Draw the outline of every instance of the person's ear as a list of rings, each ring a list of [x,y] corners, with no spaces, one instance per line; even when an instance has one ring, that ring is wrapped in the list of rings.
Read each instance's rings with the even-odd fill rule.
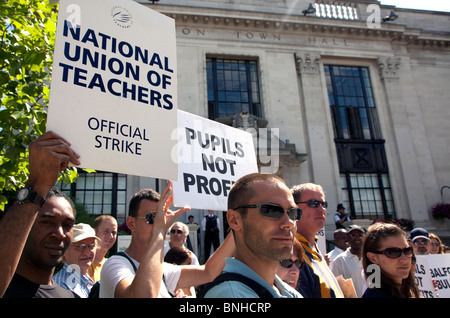
[[[135,229],[135,224],[136,218],[131,216],[128,216],[126,219],[126,224],[128,228],[132,231],[136,230]]]
[[[242,221],[241,214],[237,211],[232,209],[228,209],[226,217],[227,217],[227,221],[230,227],[231,228],[236,232],[238,232],[242,230]]]
[[[367,252],[366,255],[369,260],[374,264],[378,264],[378,260],[376,254],[371,252]]]

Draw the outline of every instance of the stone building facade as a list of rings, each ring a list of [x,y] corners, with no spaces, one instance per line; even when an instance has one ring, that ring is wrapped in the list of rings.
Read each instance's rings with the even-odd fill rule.
[[[178,76],[178,107],[183,110],[241,128],[254,128],[259,132],[269,132],[267,139],[279,146],[278,161],[264,162],[259,158],[262,165],[283,177],[289,186],[310,181],[322,185],[328,202],[326,236],[331,240],[334,229],[333,217],[338,203],[343,203],[355,219],[412,219],[415,223],[443,237],[450,237],[450,222],[433,220],[430,211],[431,206],[441,200],[450,201],[450,165],[450,13],[403,9],[381,5],[375,0],[347,1],[317,1],[310,4],[316,12],[306,13],[310,0],[159,0],[138,2],[175,19],[177,36]],[[127,176],[126,198],[144,186],[163,187],[160,180]],[[192,211],[198,224],[207,211]],[[384,20],[392,11],[398,17],[394,20]]]

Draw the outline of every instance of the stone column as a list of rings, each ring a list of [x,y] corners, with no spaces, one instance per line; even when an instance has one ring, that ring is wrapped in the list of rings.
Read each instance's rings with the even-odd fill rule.
[[[379,75],[385,91],[387,107],[391,122],[394,141],[389,143],[393,152],[392,160],[389,164],[391,181],[395,178],[400,181],[395,188],[397,217],[411,218],[416,222],[416,226],[430,227],[430,218],[427,205],[426,194],[428,187],[437,188],[437,184],[431,158],[424,125],[418,99],[411,79],[413,75],[409,66],[409,60],[404,61],[400,57],[383,57],[378,59]]]
[[[339,169],[337,161],[330,111],[328,102],[326,98],[326,87],[321,78],[321,57],[319,53],[307,52],[296,52],[295,55],[299,80],[299,91],[302,104],[300,105],[303,115],[304,128],[307,147],[307,155],[306,160],[309,174],[308,179],[301,175],[301,179],[321,185],[324,189],[326,193],[326,199],[332,204],[327,212],[327,224],[334,225],[332,217],[334,210],[333,206],[338,203],[337,188],[339,185]]]
[[[198,246],[199,242],[198,241],[197,231],[200,227],[199,225],[193,224],[187,224],[189,229],[189,236],[194,254],[196,254],[196,256],[200,257]]]

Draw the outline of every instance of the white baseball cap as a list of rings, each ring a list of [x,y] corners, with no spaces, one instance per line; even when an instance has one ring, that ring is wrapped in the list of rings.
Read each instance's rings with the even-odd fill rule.
[[[87,238],[94,238],[98,240],[102,240],[100,238],[95,235],[96,234],[94,229],[88,224],[82,223],[78,223],[80,224],[75,224],[73,228],[73,232],[72,243],[74,243],[78,242]]]

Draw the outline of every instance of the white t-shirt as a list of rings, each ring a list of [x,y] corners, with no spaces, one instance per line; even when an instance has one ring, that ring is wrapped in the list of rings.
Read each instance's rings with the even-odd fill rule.
[[[337,256],[344,252],[345,251],[337,247],[334,248],[334,249],[327,254],[329,258],[330,262],[330,266],[331,268],[331,263],[334,261]]]
[[[331,264],[331,269],[333,273],[336,277],[342,275],[346,279],[351,278],[358,298],[361,298],[366,288],[366,285],[363,273],[363,268],[362,261],[355,255],[350,252],[350,247],[344,253],[339,254]]]
[[[135,272],[129,260],[122,256],[115,255],[109,258],[102,267],[100,281],[100,298],[114,298],[114,294],[116,286],[120,281],[126,278],[134,279]],[[164,279],[162,282],[158,298],[168,298],[172,297],[168,292],[174,294],[181,272],[181,267],[163,262],[163,269]],[[139,267],[139,263],[133,259],[132,259],[137,269]]]

